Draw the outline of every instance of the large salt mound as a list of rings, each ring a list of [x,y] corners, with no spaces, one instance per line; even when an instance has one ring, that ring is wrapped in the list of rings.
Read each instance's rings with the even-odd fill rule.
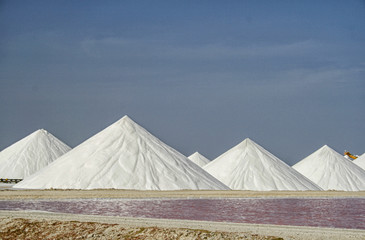
[[[232,189],[237,190],[255,190],[259,191],[280,190],[321,190],[318,186],[306,178],[269,152],[253,141],[249,139],[245,139],[244,141],[226,152],[205,166],[203,168]]]
[[[150,190],[208,189],[228,190],[229,188],[210,175],[183,155],[159,140],[129,118],[126,116],[121,119],[87,140],[42,170],[26,179],[14,186],[16,188],[45,189],[51,188],[62,189],[91,189],[104,188]]]
[[[345,158],[340,154],[326,145],[321,148],[299,162],[292,167],[317,184],[325,190],[359,191],[361,190],[365,190],[365,171],[351,161]]]
[[[353,164],[354,163],[360,167],[365,170],[365,153],[363,154],[359,157],[357,159],[353,160]]]
[[[190,160],[199,166],[202,167],[209,163],[211,161],[205,157],[198,152],[196,152],[194,153],[188,157]]]
[[[15,143],[0,152],[0,178],[17,179],[22,179],[34,173],[43,168],[59,157],[68,152],[71,148],[45,130],[41,129],[36,131]]]

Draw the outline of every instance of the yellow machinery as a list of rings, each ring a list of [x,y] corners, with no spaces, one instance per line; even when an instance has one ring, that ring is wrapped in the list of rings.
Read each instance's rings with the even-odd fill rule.
[[[352,155],[350,152],[346,151],[345,150],[344,155],[350,157],[352,159],[357,159],[358,157],[359,156]]]

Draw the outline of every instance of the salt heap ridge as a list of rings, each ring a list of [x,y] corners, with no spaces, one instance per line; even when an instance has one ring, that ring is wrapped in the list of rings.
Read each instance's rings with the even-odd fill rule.
[[[196,152],[194,153],[188,157],[190,160],[199,166],[202,167],[211,162],[210,161],[209,159],[208,159],[204,156],[198,152]]]
[[[328,146],[325,145],[293,166],[294,170],[295,169],[311,180],[325,190],[357,191],[365,190],[365,171],[351,161],[347,159]]]
[[[255,190],[259,191],[282,190],[321,190],[318,186],[302,175],[249,138],[247,138],[241,143],[224,153],[210,163],[202,168],[208,172],[233,190]]]
[[[353,160],[353,164],[354,163],[360,167],[365,170],[365,153],[363,154],[359,157],[357,159]]]
[[[32,174],[45,167],[53,161],[70,150],[71,148],[50,133],[43,129],[40,129],[27,136],[0,152],[0,178],[17,179],[22,179]]]
[[[127,116],[124,117],[108,127],[90,138],[45,168],[14,186],[16,188],[43,189],[55,188],[56,189],[94,189],[103,188],[148,190],[169,190],[192,189],[205,189],[228,190],[229,188],[210,175],[179,152],[164,143],[140,126]]]

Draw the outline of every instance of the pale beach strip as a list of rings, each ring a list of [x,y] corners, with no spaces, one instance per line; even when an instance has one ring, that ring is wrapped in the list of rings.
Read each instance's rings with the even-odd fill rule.
[[[359,191],[355,192],[345,191],[250,191],[228,190],[189,190],[167,191],[149,191],[131,190],[109,189],[83,190],[16,190],[0,188],[0,200],[4,200],[17,199],[21,200],[28,199],[46,199],[95,198],[174,198],[358,198],[365,198],[365,191]]]

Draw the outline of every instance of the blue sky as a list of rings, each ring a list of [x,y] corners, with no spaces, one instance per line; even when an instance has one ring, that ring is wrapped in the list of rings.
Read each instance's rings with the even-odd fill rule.
[[[248,136],[289,164],[294,164],[325,144],[340,152],[347,150],[357,154],[365,153],[365,130],[365,1],[86,1],[8,1],[0,1],[0,150],[40,128],[46,129],[72,147],[77,145],[126,114],[165,142],[186,155],[198,151],[212,160]]]

